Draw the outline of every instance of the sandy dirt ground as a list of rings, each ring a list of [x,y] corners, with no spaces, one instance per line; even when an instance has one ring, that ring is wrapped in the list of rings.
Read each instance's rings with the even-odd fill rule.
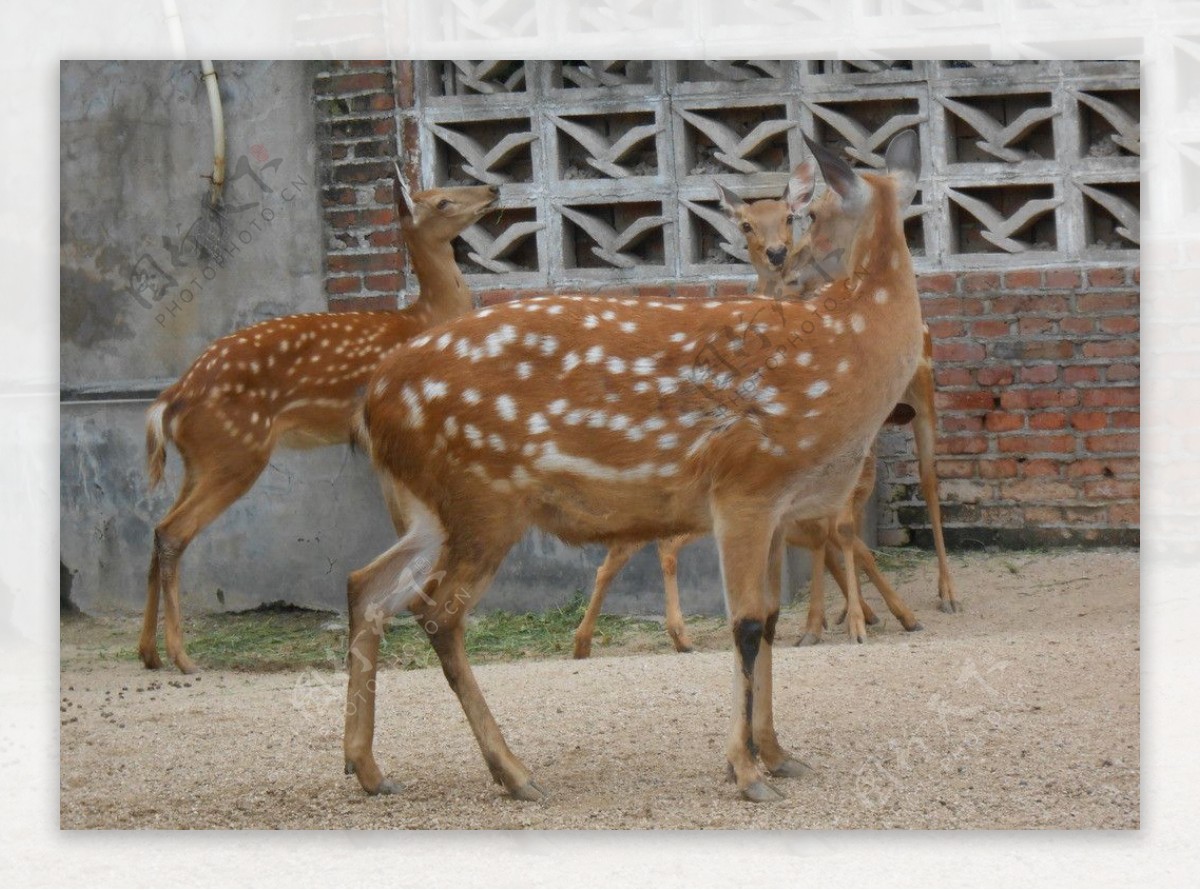
[[[1138,553],[1131,551],[975,554],[952,559],[965,613],[947,616],[935,610],[936,570],[932,557],[897,577],[899,589],[924,623],[925,631],[907,635],[890,619],[857,646],[833,629],[819,647],[793,648],[803,617],[795,608],[784,612],[775,660],[775,714],[781,740],[813,768],[809,776],[774,782],[788,797],[770,806],[744,803],[724,780],[724,750],[730,721],[732,654],[720,634],[709,634],[691,655],[598,649],[590,661],[558,659],[477,666],[477,677],[513,748],[552,796],[542,804],[515,803],[492,784],[458,703],[438,669],[381,672],[375,752],[382,767],[406,786],[399,795],[369,798],[341,768],[343,674],[337,672],[241,673],[207,671],[192,677],[143,670],[133,658],[137,622],[129,621],[128,657],[113,660],[65,633],[61,653],[61,824],[62,828],[1138,828],[1139,824],[1139,690]]]

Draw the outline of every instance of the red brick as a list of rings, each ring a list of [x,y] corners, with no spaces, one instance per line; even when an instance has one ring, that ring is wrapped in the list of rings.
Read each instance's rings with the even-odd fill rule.
[[[1135,526],[1140,523],[1140,508],[1138,504],[1110,504],[1107,511],[1108,521],[1115,525],[1122,526],[1126,525]]]
[[[1076,495],[1075,486],[1067,482],[1049,481],[1043,478],[1031,478],[1018,481],[1001,482],[1001,498],[1005,500],[1028,501],[1044,503],[1069,501],[1074,499]]]
[[[321,197],[322,205],[326,207],[343,206],[355,206],[357,198],[356,193],[353,189],[342,186],[326,186],[321,189]]]
[[[1064,334],[1084,335],[1093,333],[1096,325],[1095,319],[1084,316],[1067,316],[1059,321],[1059,330]]]
[[[1037,409],[1055,407],[1072,407],[1079,403],[1079,391],[1074,389],[1061,390],[1055,389],[1047,390],[1009,390],[1001,394],[1001,406],[1007,409]]]
[[[1011,324],[1007,321],[991,319],[987,319],[974,322],[971,327],[972,335],[979,337],[1002,337],[1008,335],[1011,330]]]
[[[388,296],[379,295],[348,298],[331,298],[329,302],[330,312],[371,311],[377,311],[394,310],[398,308],[397,300],[394,295]]]
[[[921,306],[922,316],[927,320],[942,318],[955,318],[963,316],[965,313],[962,299],[958,297],[938,297],[940,298],[922,300]]]
[[[395,108],[395,98],[389,93],[379,93],[369,97],[368,106],[369,110],[374,111],[387,111]]]
[[[1029,419],[1029,425],[1030,429],[1039,430],[1056,430],[1065,428],[1066,424],[1066,418],[1064,414],[1051,412],[1040,412],[1031,415]]]
[[[328,257],[328,267],[330,272],[367,272],[399,270],[399,255],[394,252],[370,254],[333,254]]]
[[[1059,368],[1055,365],[1038,365],[1034,366],[1025,367],[1020,370],[1020,378],[1022,383],[1051,383],[1057,380]]]
[[[321,95],[344,95],[349,93],[364,92],[374,90],[382,91],[391,89],[391,79],[388,74],[377,72],[365,72],[359,73],[335,76],[317,81],[317,88]]]
[[[645,287],[640,285],[637,290],[639,296],[647,297],[666,296],[672,291],[674,296],[687,299],[704,299],[713,297],[711,289],[707,284],[680,284],[670,288],[663,286]]]
[[[917,288],[919,293],[955,293],[957,275],[948,273],[921,275],[917,277]]]
[[[965,415],[944,414],[939,420],[939,426],[944,433],[966,432],[978,432],[983,430],[983,419],[977,416]]]
[[[1084,483],[1084,495],[1089,498],[1113,500],[1137,500],[1140,492],[1140,483],[1134,480],[1101,479]]]
[[[1140,327],[1140,322],[1138,317],[1134,316],[1113,316],[1100,319],[1100,327],[1103,332],[1115,334],[1125,334],[1137,332]]]
[[[1114,412],[1111,417],[1111,426],[1115,429],[1135,429],[1140,428],[1140,412]]]
[[[1124,382],[1139,379],[1140,375],[1139,369],[1137,365],[1127,364],[1115,364],[1108,366],[1106,372],[1106,380],[1109,382]]]
[[[970,391],[964,392],[940,392],[935,394],[935,401],[937,409],[954,411],[987,410],[992,409],[994,405],[994,397],[990,392]]]
[[[1076,442],[1074,436],[1018,436],[998,437],[999,451],[1007,453],[1025,453],[1032,454],[1045,452],[1056,453],[1065,453],[1074,451]]]
[[[949,320],[927,322],[930,332],[933,339],[957,337],[962,336],[965,331],[965,327],[963,323],[959,321]]]
[[[1018,472],[1018,463],[1015,459],[1007,458],[1001,458],[992,460],[980,460],[978,464],[978,474],[980,478],[1014,478]]]
[[[984,505],[980,509],[979,523],[986,527],[1019,527],[1024,524],[1023,511],[1014,507],[1009,507]]]
[[[1066,467],[1066,473],[1070,478],[1091,477],[1097,477],[1102,475],[1108,463],[1095,458],[1085,458],[1073,462]]]
[[[1072,505],[1064,508],[1064,518],[1069,523],[1077,523],[1098,524],[1105,521],[1107,513],[1106,507],[1100,506],[1086,506]]]
[[[1133,284],[1140,284],[1140,267],[1134,267],[1131,271],[1131,280]]]
[[[374,193],[374,199],[376,203],[387,205],[389,207],[396,206],[396,188],[394,184],[394,173],[393,177],[386,183],[377,186]],[[409,187],[414,191],[418,190],[416,185],[410,182]]]
[[[966,368],[935,368],[935,381],[938,386],[971,386],[974,382],[972,372]]]
[[[405,274],[397,272],[392,272],[367,276],[365,284],[368,290],[390,292],[398,292],[404,288],[406,281]]]
[[[1083,393],[1083,405],[1087,407],[1119,407],[1138,406],[1140,402],[1140,390],[1136,388],[1121,387],[1102,388],[1087,390]]]
[[[399,229],[392,228],[380,230],[370,233],[367,240],[372,247],[385,247],[394,246],[400,243]]]
[[[963,291],[968,292],[990,291],[1000,289],[1000,277],[998,273],[984,272],[974,272],[963,275]]]
[[[1138,355],[1139,345],[1137,341],[1119,340],[1121,341],[1105,341],[1084,343],[1082,352],[1084,357],[1093,358],[1128,357]]]
[[[1046,288],[1072,289],[1077,288],[1081,285],[1081,277],[1079,272],[1068,270],[1047,270],[1044,276],[1044,284]]]
[[[1082,313],[1089,313],[1127,311],[1137,310],[1139,305],[1139,295],[1135,293],[1119,293],[1115,294],[1107,293],[1079,294],[1076,299],[1077,310]]]
[[[1018,318],[1018,333],[1023,336],[1037,335],[1041,334],[1054,333],[1056,328],[1057,322],[1052,319],[1042,317],[1030,316]]]
[[[1060,475],[1062,462],[1044,458],[1025,460],[1020,465],[1020,475],[1025,478],[1033,478],[1056,477]]]
[[[997,315],[1015,315],[1022,316],[1030,314],[1065,314],[1070,311],[1070,301],[1066,296],[1043,293],[1031,294],[1011,294],[995,297],[989,301],[990,312]]]
[[[517,293],[509,289],[493,289],[495,290],[483,291],[478,295],[483,306],[489,306],[494,304],[507,302],[517,298]]]
[[[1037,270],[1019,270],[1004,273],[1004,289],[1040,289],[1042,285],[1042,273]]]
[[[1033,341],[1025,342],[1022,347],[1022,355],[1025,359],[1034,360],[1059,360],[1072,358],[1074,350],[1073,342],[1066,340],[1058,341]]]
[[[1126,284],[1126,270],[1121,268],[1107,268],[1105,269],[1093,269],[1087,272],[1088,285],[1092,287],[1118,287]]]
[[[325,218],[330,227],[335,230],[374,227],[392,224],[397,221],[397,213],[389,208],[376,209],[365,208],[353,210],[332,210],[325,213]]]
[[[1139,451],[1139,436],[1134,433],[1118,433],[1120,434],[1098,435],[1090,436],[1085,439],[1085,448],[1093,454],[1110,452],[1112,453],[1135,452]]]
[[[1004,432],[1023,429],[1025,421],[1024,415],[999,412],[990,412],[986,417],[986,430],[993,432]]]
[[[946,454],[978,454],[986,451],[988,444],[987,439],[981,436],[963,436],[946,438],[939,440],[937,451]]]
[[[1046,526],[1061,525],[1063,521],[1063,512],[1062,507],[1040,506],[1022,508],[1025,524],[1039,526]]]
[[[1063,373],[1063,380],[1064,384],[1071,385],[1082,383],[1094,383],[1099,381],[1100,375],[1100,368],[1093,366],[1072,366],[1064,368]]]
[[[969,459],[951,459],[943,458],[936,461],[935,470],[940,479],[952,479],[973,478],[976,474],[977,461]]]
[[[343,295],[358,292],[362,286],[362,277],[355,275],[331,278],[326,280],[326,293],[333,295]]]
[[[1004,367],[991,366],[978,369],[976,373],[976,380],[980,386],[1002,386],[1011,384],[1014,380],[1014,370],[1010,367]]]
[[[933,344],[934,361],[959,362],[979,362],[985,358],[986,352],[983,345],[975,342],[942,342]]]
[[[716,289],[716,296],[721,298],[730,297],[738,297],[745,296],[748,292],[748,284],[744,281],[724,281],[718,283]]]
[[[1108,425],[1108,415],[1102,412],[1076,412],[1071,415],[1071,424],[1073,428],[1083,431],[1093,431],[1103,429]]]

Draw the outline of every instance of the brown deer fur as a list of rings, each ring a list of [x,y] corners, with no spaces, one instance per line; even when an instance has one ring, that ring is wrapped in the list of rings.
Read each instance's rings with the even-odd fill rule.
[[[473,676],[464,644],[464,616],[486,590],[506,553],[535,524],[569,543],[642,541],[711,530],[717,539],[735,652],[735,714],[726,755],[741,793],[750,800],[778,799],[764,775],[796,775],[804,770],[777,741],[771,714],[771,655],[779,606],[780,525],[787,518],[824,520],[833,532],[848,566],[848,624],[862,632],[852,545],[854,522],[846,507],[873,439],[913,376],[922,351],[922,326],[911,261],[897,208],[897,190],[914,189],[918,154],[912,132],[896,137],[888,151],[890,175],[858,174],[820,146],[809,145],[838,196],[836,218],[851,218],[857,233],[849,248],[852,273],[805,303],[752,299],[689,304],[594,297],[548,297],[498,305],[434,329],[385,359],[368,384],[362,415],[373,461],[405,512],[408,530],[399,543],[349,578],[350,651],[345,743],[346,764],[369,793],[394,790],[373,757],[375,675],[384,617],[408,607],[427,634],[470,723],[492,776],[518,799],[543,797],[530,772],[509,750]],[[721,369],[705,357],[714,354],[732,365]]]
[[[490,186],[427,190],[409,196],[398,178],[406,206],[402,206],[402,231],[421,286],[419,300],[399,311],[300,314],[268,320],[215,340],[174,384],[163,391],[148,411],[146,444],[151,487],[163,478],[166,441],[174,442],[183,460],[184,478],[177,500],[155,530],[139,655],[146,668],[161,667],[156,638],[159,595],[164,603],[164,634],[168,655],[184,674],[196,670],[184,647],[179,602],[179,558],[195,536],[252,487],[277,445],[302,448],[350,442],[350,416],[358,394],[381,358],[414,335],[472,309],[472,298],[454,261],[452,239],[493,207],[499,190]]]

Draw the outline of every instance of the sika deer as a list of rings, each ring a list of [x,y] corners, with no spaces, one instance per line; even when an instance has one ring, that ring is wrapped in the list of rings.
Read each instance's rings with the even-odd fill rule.
[[[581,297],[545,297],[494,306],[429,331],[386,359],[369,381],[361,417],[373,462],[405,513],[409,529],[397,544],[349,578],[350,656],[345,743],[346,763],[368,793],[395,792],[373,757],[375,679],[383,620],[407,607],[426,633],[466,714],[492,775],[514,798],[537,800],[545,794],[505,743],[466,659],[463,617],[485,592],[506,553],[532,525],[571,543],[641,541],[712,530],[717,539],[735,651],[734,720],[726,755],[741,794],[755,802],[778,799],[764,775],[793,776],[805,771],[777,740],[771,710],[771,655],[779,609],[780,526],[787,519],[823,520],[832,528],[848,567],[850,626],[862,631],[851,544],[854,522],[846,507],[872,441],[914,373],[923,345],[918,297],[898,209],[914,188],[919,158],[913,132],[898,135],[887,150],[888,174],[858,174],[819,145],[809,146],[837,197],[835,218],[852,222],[856,234],[849,246],[851,276],[831,284],[812,302],[716,301],[685,307],[677,303]]]
[[[268,320],[215,340],[174,385],[164,390],[148,410],[146,441],[151,488],[162,479],[167,439],[175,443],[183,460],[184,478],[177,500],[155,530],[139,655],[146,668],[161,667],[156,639],[159,593],[164,603],[164,633],[168,655],[184,674],[197,669],[184,649],[179,601],[179,559],[193,538],[251,488],[277,445],[300,448],[349,443],[353,401],[380,360],[398,345],[428,328],[472,309],[472,298],[454,261],[452,240],[494,206],[499,190],[493,186],[435,189],[409,194],[400,177],[402,232],[422,288],[417,302],[399,311],[301,314]],[[388,502],[395,523],[400,516]]]

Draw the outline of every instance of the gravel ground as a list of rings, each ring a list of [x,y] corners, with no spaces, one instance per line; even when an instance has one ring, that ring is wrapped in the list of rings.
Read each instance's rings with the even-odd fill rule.
[[[724,780],[723,752],[729,724],[732,654],[706,639],[692,655],[626,653],[602,648],[586,663],[562,659],[477,666],[477,677],[513,748],[552,796],[543,804],[514,803],[493,786],[457,701],[438,670],[381,672],[375,752],[380,764],[407,787],[397,796],[369,798],[342,772],[341,731],[344,675],[335,672],[243,673],[209,671],[193,677],[144,671],[133,659],[137,622],[129,621],[128,657],[117,661],[65,634],[61,652],[60,821],[63,828],[1130,828],[1139,827],[1139,710],[1138,553],[1110,551],[971,555],[952,559],[965,613],[945,616],[933,609],[937,575],[932,557],[896,579],[926,630],[907,635],[889,620],[863,645],[851,645],[836,631],[813,648],[778,647],[775,665],[775,712],[780,738],[814,769],[807,777],[775,782],[788,798],[771,806],[744,803]],[[793,642],[800,633],[801,613],[789,609],[780,621],[782,641]]]

